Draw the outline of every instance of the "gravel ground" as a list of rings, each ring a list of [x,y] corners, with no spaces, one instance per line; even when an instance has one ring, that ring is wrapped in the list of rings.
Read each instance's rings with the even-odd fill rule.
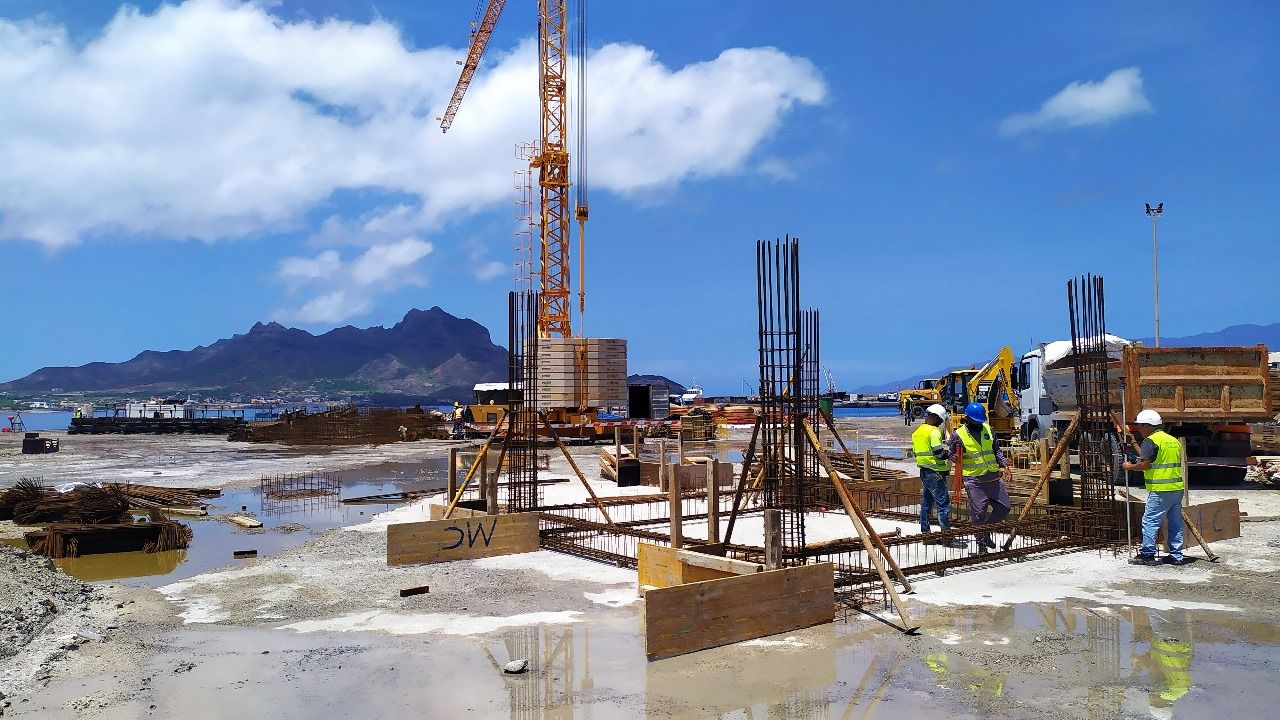
[[[66,672],[65,663],[84,646],[111,642],[140,596],[148,609],[148,615],[159,609],[156,619],[172,615],[155,598],[154,593],[108,585],[90,585],[68,576],[54,567],[51,561],[0,543],[0,695],[0,705],[12,702],[11,697],[28,693],[46,684],[52,675]]]

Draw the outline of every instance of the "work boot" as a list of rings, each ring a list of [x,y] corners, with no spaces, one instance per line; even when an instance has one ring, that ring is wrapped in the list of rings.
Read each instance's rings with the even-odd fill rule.
[[[1192,562],[1193,558],[1183,557],[1175,558],[1169,555],[1162,558],[1160,561],[1163,564],[1178,566],[1186,565]]]
[[[989,533],[983,533],[976,536],[976,539],[979,546],[988,550],[994,550],[996,546]]]
[[[1139,554],[1134,557],[1129,559],[1128,563],[1132,565],[1153,566],[1159,565],[1161,563],[1152,555],[1147,555]]]

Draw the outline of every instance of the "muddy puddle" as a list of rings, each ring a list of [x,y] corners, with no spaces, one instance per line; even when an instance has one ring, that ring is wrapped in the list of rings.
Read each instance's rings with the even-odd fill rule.
[[[634,718],[893,718],[916,717],[1194,718],[1219,716],[1266,717],[1279,636],[1275,627],[1243,621],[1236,614],[1119,608],[1105,612],[1066,603],[940,612],[925,618],[926,635],[910,638],[853,615],[830,624],[742,644],[646,663],[639,633],[639,610],[589,613],[579,624],[518,627],[465,638],[434,634],[397,636],[369,633],[306,633],[258,628],[187,628],[173,636],[163,653],[147,661],[146,700],[159,716],[207,717],[256,716],[269,706],[277,718],[312,718],[318,706],[330,717]],[[105,679],[81,678],[50,689],[30,711],[52,711]],[[531,661],[526,675],[504,675],[500,667],[517,658]]]
[[[193,536],[188,549],[155,553],[133,552],[102,554],[54,560],[67,573],[86,581],[122,580],[128,584],[158,586],[238,562],[232,557],[235,551],[256,550],[259,558],[305,543],[316,532],[367,522],[373,515],[400,507],[403,503],[371,501],[346,505],[341,500],[392,493],[442,490],[446,484],[447,459],[441,459],[417,463],[384,463],[335,473],[340,485],[337,493],[283,500],[264,496],[259,487],[224,489],[221,497],[207,499],[208,517],[174,516],[175,520],[191,526]],[[248,514],[262,521],[262,529],[243,529],[224,520],[229,514]]]

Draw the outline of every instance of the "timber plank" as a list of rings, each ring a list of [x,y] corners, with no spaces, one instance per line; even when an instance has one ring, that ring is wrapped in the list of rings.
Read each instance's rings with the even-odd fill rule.
[[[454,518],[455,519],[389,525],[387,529],[387,565],[392,566],[435,563],[536,551],[539,546],[538,513],[518,513]]]
[[[834,567],[829,562],[666,587],[649,589],[645,594],[644,628],[646,655],[650,661],[831,622],[834,618]]]

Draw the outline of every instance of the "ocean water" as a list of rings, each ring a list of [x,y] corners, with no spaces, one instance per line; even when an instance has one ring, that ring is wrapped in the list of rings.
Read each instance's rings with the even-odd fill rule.
[[[837,418],[852,417],[893,417],[899,415],[898,411],[896,407],[891,406],[889,407],[844,408],[833,408],[833,416]]]

